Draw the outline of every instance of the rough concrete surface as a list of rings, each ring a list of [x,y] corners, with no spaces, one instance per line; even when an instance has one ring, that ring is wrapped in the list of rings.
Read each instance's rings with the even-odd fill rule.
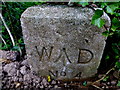
[[[106,30],[103,26],[103,28],[98,28],[97,26],[91,25],[91,20],[94,13],[95,12],[91,9],[86,7],[84,8],[78,7],[80,8],[72,7],[68,7],[63,5],[59,6],[60,5],[52,6],[47,6],[41,5],[43,6],[39,6],[31,7],[25,10],[21,17],[21,24],[23,32],[24,41],[26,46],[26,50],[29,62],[32,66],[33,70],[39,75],[41,76],[45,76],[49,75],[54,78],[57,79],[72,79],[85,78],[93,76],[97,71],[97,69],[100,63],[105,45],[105,43],[106,37],[102,36],[102,32]],[[109,27],[110,25],[109,18],[106,15],[102,17],[106,19],[106,24],[107,22]]]

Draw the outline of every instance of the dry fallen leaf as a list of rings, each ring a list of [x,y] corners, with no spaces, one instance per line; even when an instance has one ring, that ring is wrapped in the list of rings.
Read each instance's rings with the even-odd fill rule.
[[[16,84],[15,88],[18,88],[21,84],[22,83],[16,82],[14,83]]]
[[[2,62],[11,63],[12,61],[11,60],[7,60],[7,59],[0,58],[0,62]]]

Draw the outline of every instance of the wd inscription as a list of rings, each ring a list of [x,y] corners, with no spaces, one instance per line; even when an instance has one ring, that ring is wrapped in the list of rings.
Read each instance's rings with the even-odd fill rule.
[[[33,70],[37,72],[37,74],[41,76],[45,76],[49,75],[53,78],[58,79],[78,79],[90,77],[96,74],[98,66],[99,66],[101,58],[102,58],[103,50],[104,50],[106,37],[102,36],[102,31],[103,33],[106,29],[104,27],[100,29],[93,25],[91,25],[91,22],[92,16],[94,12],[92,9],[88,8],[78,8],[63,6],[57,6],[59,5],[53,6],[47,6],[43,5],[41,6],[31,7],[24,11],[24,12],[21,17],[21,23],[26,50],[29,62],[31,65]],[[105,14],[103,18],[110,27],[109,17]]]

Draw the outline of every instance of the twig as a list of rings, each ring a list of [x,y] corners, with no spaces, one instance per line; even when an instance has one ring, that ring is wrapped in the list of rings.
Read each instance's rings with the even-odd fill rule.
[[[91,85],[94,87],[100,90],[104,90],[101,88],[96,85]]]
[[[13,46],[15,46],[14,38],[13,37],[7,25],[6,24],[4,19],[1,13],[0,12],[0,16],[2,20],[4,25],[8,32],[10,36]]]
[[[109,70],[107,72],[103,77],[96,81],[91,84],[92,85],[93,85],[98,82],[99,82],[105,78],[111,71],[115,69],[114,67]]]
[[[3,37],[0,35],[0,37],[7,48],[7,44]]]
[[[73,6],[73,4],[74,0],[71,0],[68,2],[68,6]]]

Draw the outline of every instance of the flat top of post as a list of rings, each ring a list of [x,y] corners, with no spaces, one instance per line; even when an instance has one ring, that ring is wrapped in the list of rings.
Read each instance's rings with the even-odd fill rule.
[[[40,5],[38,6],[30,7],[27,9],[25,11],[22,15],[22,17],[27,17],[31,18],[29,17],[42,18],[63,18],[67,19],[67,18],[71,19],[69,18],[75,19],[79,19],[77,18],[81,19],[82,16],[82,19],[87,16],[89,15],[91,17],[93,14],[93,10],[91,8],[85,7],[86,8],[78,7],[70,7],[66,5],[53,5],[55,6],[47,5]]]

